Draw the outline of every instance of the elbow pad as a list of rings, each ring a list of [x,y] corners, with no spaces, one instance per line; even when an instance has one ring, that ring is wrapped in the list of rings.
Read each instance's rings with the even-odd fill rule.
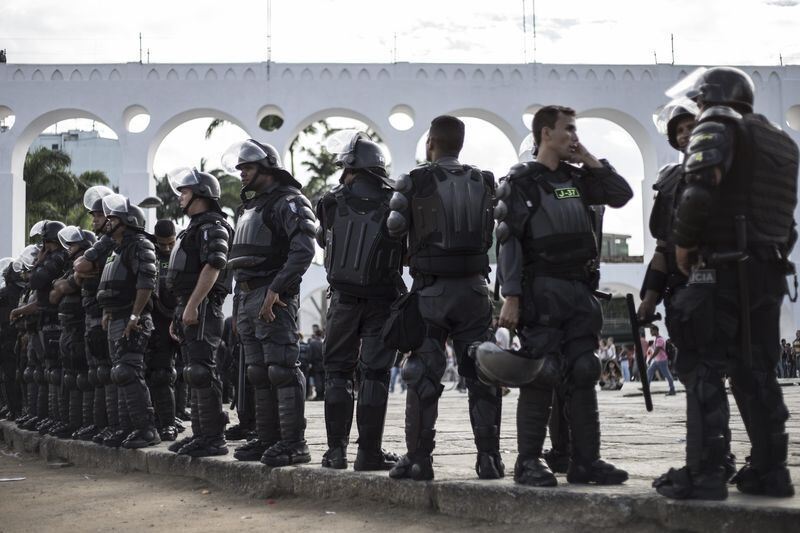
[[[696,245],[700,233],[709,218],[713,204],[713,196],[708,187],[698,183],[688,185],[683,193],[676,211],[673,227],[673,234],[674,242],[679,246],[686,248]]]
[[[84,252],[84,257],[91,262],[95,263],[102,257],[108,254],[112,250],[115,245],[115,242],[113,238],[107,235],[103,235],[93,246]]]

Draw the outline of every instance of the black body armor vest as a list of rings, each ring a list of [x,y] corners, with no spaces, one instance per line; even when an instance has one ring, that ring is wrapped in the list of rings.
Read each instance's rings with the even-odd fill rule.
[[[704,243],[716,249],[735,249],[736,244],[734,219],[736,215],[744,214],[747,222],[747,245],[775,245],[784,252],[787,248],[794,221],[794,210],[797,199],[798,148],[789,135],[775,127],[761,114],[746,114],[738,124],[734,156],[730,171],[720,182],[717,208],[712,213],[703,238]]]
[[[385,222],[389,212],[388,198],[369,198],[357,197],[345,187],[340,187],[332,192],[335,202],[328,212],[335,214],[325,232],[325,263],[328,281],[334,289],[362,297],[379,296],[394,297],[397,293],[397,284],[402,266],[402,242],[389,238],[385,231]]]
[[[411,175],[415,182],[430,180],[434,186],[431,193],[421,197],[417,191],[411,199],[410,212],[413,224],[409,240],[411,269],[425,274],[448,276],[463,276],[478,273],[487,274],[489,269],[487,252],[492,243],[494,222],[493,215],[493,187],[486,183],[484,176],[475,168],[464,166],[460,172],[445,171],[442,167],[432,165],[412,170]]]
[[[205,224],[214,224],[221,220],[229,235],[233,231],[224,220],[223,216],[213,211],[208,211],[194,217],[188,227],[179,233],[168,264],[168,271],[166,275],[166,285],[175,297],[184,298],[189,297],[194,290],[203,266],[201,259],[201,227]],[[230,292],[231,281],[226,270],[222,270],[208,295],[223,296]],[[173,296],[173,301],[177,302]]]
[[[300,194],[299,190],[288,187],[281,187],[268,194],[262,194],[249,201],[243,208],[237,223],[232,245],[228,260],[228,268],[234,270],[240,269],[257,270],[267,272],[278,269],[284,265],[288,259],[289,243],[288,236],[282,235],[278,228],[273,227],[272,220],[272,210],[279,200],[291,195]]]

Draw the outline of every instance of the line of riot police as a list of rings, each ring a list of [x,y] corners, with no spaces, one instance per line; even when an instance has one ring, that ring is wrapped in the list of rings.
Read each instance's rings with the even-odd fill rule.
[[[620,484],[629,474],[602,459],[596,387],[601,368],[594,353],[603,319],[597,298],[602,206],[621,207],[634,195],[630,187],[607,161],[596,158],[578,139],[575,110],[553,105],[539,109],[532,120],[535,159],[514,165],[497,187],[493,173],[460,163],[465,124],[451,115],[433,119],[426,142],[427,162],[391,181],[381,149],[366,133],[348,130],[329,137],[326,147],[342,170],[339,182],[313,207],[272,146],[250,139],[233,145],[222,157],[223,166],[243,181],[235,231],[220,208],[220,183],[210,174],[187,168],[171,172],[168,179],[189,222],[176,238],[174,224],[159,220],[153,237],[145,232],[144,214],[129,199],[98,186],[86,192],[95,233],[45,220],[30,231],[42,240],[5,265],[0,330],[5,408],[22,428],[134,449],[171,440],[170,451],[196,457],[228,454],[227,439],[250,438],[232,453],[237,460],[284,466],[312,461],[305,438],[306,378],[301,370],[298,321],[300,282],[319,245],[324,251],[330,297],[322,359],[327,448],[320,462],[324,468],[346,469],[354,412],[358,434],[354,470],[388,470],[392,479],[431,480],[446,339],[451,339],[468,394],[468,412],[477,453],[474,470],[482,480],[506,475],[500,449],[502,386],[518,387],[516,483],[547,488],[558,483],[555,473],[565,473],[568,483]],[[686,161],[661,169],[650,229],[658,244],[642,285],[639,319],[645,323],[663,298],[670,333],[680,349],[679,369],[687,391],[687,465],[667,472],[653,483],[659,493],[672,498],[724,498],[736,467],[730,448],[729,407],[722,379],[728,376],[752,444],[751,456],[732,480],[742,492],[778,496],[794,494],[787,466],[786,410],[774,374],[778,319],[788,255],[794,243],[793,214],[796,203],[797,145],[753,110],[753,83],[739,70],[719,67],[700,72],[683,99],[665,107],[658,126]],[[402,370],[407,387],[404,456],[383,449],[390,371],[399,349],[407,353]],[[487,282],[494,231],[498,248],[498,277],[505,299],[497,323],[517,333],[522,349],[505,351],[491,341],[492,306]],[[226,429],[221,373],[235,370],[240,425]],[[177,441],[178,418],[189,405],[192,434]],[[233,291],[234,317],[223,328],[222,301]],[[401,279],[404,265],[414,280],[409,290]],[[553,450],[543,452],[549,421]],[[217,359],[221,345],[232,351]]]

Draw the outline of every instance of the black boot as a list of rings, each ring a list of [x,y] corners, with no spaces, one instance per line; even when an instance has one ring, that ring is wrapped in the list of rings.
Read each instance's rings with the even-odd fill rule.
[[[599,456],[600,444],[599,413],[598,413],[596,392],[593,386],[570,389],[566,399],[568,417],[570,424],[572,439],[572,453],[567,475],[567,482],[580,484],[591,483],[602,485],[621,484],[629,478],[627,472],[601,460]]]
[[[340,469],[347,469],[347,450],[353,415],[354,400],[353,381],[345,377],[339,377],[329,376],[325,382],[324,410],[328,449],[323,456],[321,465],[325,468]]]
[[[519,453],[514,470],[514,482],[531,486],[546,487],[557,486],[557,481],[553,473],[542,460],[542,450],[547,431],[547,424],[550,417],[553,392],[551,388],[544,388],[533,386],[521,388],[516,415],[518,448]]]
[[[151,426],[143,429],[138,429],[134,431],[122,442],[122,447],[130,449],[137,449],[152,446],[161,443],[161,440],[158,432],[155,427]]]
[[[272,388],[260,387],[254,390],[255,416],[255,425],[258,438],[249,441],[235,450],[234,458],[241,461],[260,461],[266,450],[280,440],[280,427],[277,401]]]
[[[388,373],[383,373],[380,379],[366,379],[362,380],[357,403],[358,449],[354,466],[355,471],[372,471],[391,470],[399,460],[399,455],[382,450],[382,444],[388,398]]]
[[[309,450],[304,438],[305,424],[304,412],[305,394],[304,385],[305,381],[301,372],[295,368],[295,380],[290,385],[277,388],[278,412],[281,440],[269,448],[261,458],[261,462],[272,467],[285,466],[310,462],[311,458]]]
[[[178,450],[178,455],[186,455],[192,457],[204,457],[226,455],[229,451],[224,437],[220,436],[213,437],[201,437],[193,439]]]

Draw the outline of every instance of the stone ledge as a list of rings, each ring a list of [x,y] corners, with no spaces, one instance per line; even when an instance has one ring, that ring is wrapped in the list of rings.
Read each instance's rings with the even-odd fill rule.
[[[750,497],[733,492],[726,502],[676,502],[659,497],[643,482],[635,480],[619,487],[591,487],[563,485],[556,489],[538,489],[516,485],[509,479],[497,481],[460,480],[427,482],[393,481],[386,474],[327,470],[317,466],[270,468],[258,463],[240,463],[230,457],[194,459],[173,454],[162,445],[143,450],[112,449],[81,441],[61,440],[18,429],[12,422],[0,421],[0,437],[16,451],[37,454],[45,460],[64,460],[74,464],[122,472],[138,471],[153,474],[167,474],[200,479],[227,491],[256,498],[292,495],[297,497],[351,499],[406,506],[469,519],[572,529],[660,530],[704,533],[709,531],[742,532],[763,531],[773,533],[796,531],[800,518],[797,498],[779,500]]]

